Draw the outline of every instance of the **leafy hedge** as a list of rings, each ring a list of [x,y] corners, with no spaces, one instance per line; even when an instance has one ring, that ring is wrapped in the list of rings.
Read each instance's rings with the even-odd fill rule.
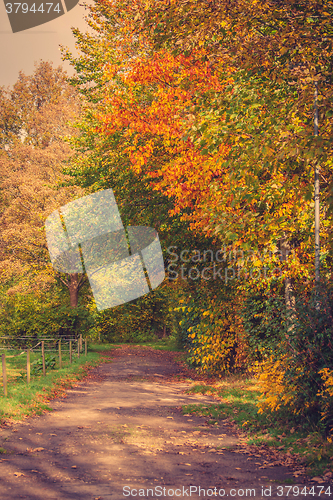
[[[249,337],[249,343],[261,362],[260,380],[262,393],[260,411],[275,411],[284,408],[295,415],[300,421],[306,421],[319,427],[326,434],[333,428],[333,287],[331,282],[323,280],[318,284],[314,284],[307,288],[299,286],[295,297],[295,307],[287,309],[282,297],[268,298],[264,296],[261,300],[258,296],[250,297],[243,312],[245,329]]]

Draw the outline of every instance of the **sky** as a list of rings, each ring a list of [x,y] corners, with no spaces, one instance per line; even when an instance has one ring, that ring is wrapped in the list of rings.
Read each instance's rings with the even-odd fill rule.
[[[54,67],[62,65],[69,75],[74,72],[68,63],[61,60],[60,44],[67,47],[76,54],[75,47],[75,41],[70,27],[77,27],[84,32],[88,31],[88,27],[84,19],[87,12],[84,7],[78,4],[70,11],[58,18],[36,27],[15,33],[12,33],[10,24],[6,12],[5,3],[0,1],[0,86],[11,86],[16,82],[20,69],[27,75],[34,73],[34,63],[41,60],[53,62]]]

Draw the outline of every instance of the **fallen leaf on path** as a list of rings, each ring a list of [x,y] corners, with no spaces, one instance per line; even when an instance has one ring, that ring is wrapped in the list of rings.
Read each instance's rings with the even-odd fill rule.
[[[20,472],[15,472],[14,475],[15,476],[19,477],[20,476],[24,476],[24,474]]]

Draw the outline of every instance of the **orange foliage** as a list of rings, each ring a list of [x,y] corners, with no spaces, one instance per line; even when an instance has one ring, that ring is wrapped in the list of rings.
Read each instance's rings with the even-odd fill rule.
[[[229,146],[221,146],[217,155],[202,154],[189,138],[185,138],[185,133],[193,122],[197,96],[206,92],[223,90],[218,78],[211,69],[209,61],[205,60],[205,50],[198,50],[189,56],[181,55],[175,56],[162,50],[151,57],[142,57],[135,61],[129,70],[125,71],[126,64],[118,66],[111,64],[105,69],[107,78],[114,78],[116,74],[121,83],[116,88],[112,86],[104,98],[103,111],[98,114],[100,125],[97,131],[107,134],[114,134],[118,131],[122,131],[127,140],[125,152],[128,156],[135,171],[139,173],[143,172],[151,178],[154,189],[160,190],[176,202],[171,214],[182,213],[184,219],[189,219],[194,227],[202,230],[207,224],[209,219],[205,208],[208,197],[211,205],[219,202],[219,195],[212,199],[210,186],[212,179],[222,174],[218,163],[227,157]]]

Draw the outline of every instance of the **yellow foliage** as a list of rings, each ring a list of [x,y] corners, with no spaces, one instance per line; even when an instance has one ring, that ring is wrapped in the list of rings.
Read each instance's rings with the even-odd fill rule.
[[[329,368],[325,368],[319,371],[321,375],[323,382],[323,389],[318,395],[325,397],[330,396],[328,397],[333,397],[333,371],[328,369]]]
[[[286,367],[287,369],[289,354],[278,360],[275,360],[271,357],[260,365],[260,373],[258,382],[259,388],[262,394],[258,404],[259,408],[259,413],[262,413],[268,410],[273,411],[279,410],[281,406],[283,406],[291,404],[295,393],[296,387],[291,385],[287,386],[284,382],[284,378]]]
[[[201,372],[208,372],[214,374],[229,372],[242,366],[244,359],[244,348],[241,336],[242,331],[240,321],[237,315],[237,307],[231,306],[226,310],[222,311],[218,305],[215,309],[212,304],[210,309],[204,311],[201,316],[201,321],[195,326],[190,327],[188,337],[191,341],[190,355],[189,360],[198,367]],[[212,320],[209,324],[205,323],[208,317]]]
[[[287,383],[284,376],[290,360],[290,353],[279,360],[274,360],[270,358],[260,365],[259,388],[262,394],[258,404],[260,414],[266,411],[277,411],[282,407],[287,407],[293,414],[299,414],[304,411],[312,411],[318,405],[321,416],[321,420],[326,422],[329,427],[332,427],[333,407],[333,371],[328,368],[321,369],[318,373],[321,377],[322,381],[322,389],[318,391],[317,395],[320,401],[303,401],[301,409],[297,404],[297,396],[300,389],[298,377],[294,379],[293,383]],[[302,370],[299,367],[296,371],[301,374]]]

